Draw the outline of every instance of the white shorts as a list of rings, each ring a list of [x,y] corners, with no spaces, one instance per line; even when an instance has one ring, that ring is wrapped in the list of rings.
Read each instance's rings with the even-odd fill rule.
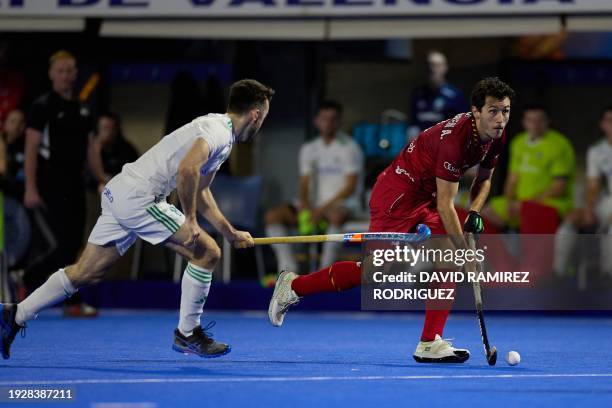
[[[87,241],[96,245],[103,246],[114,243],[120,255],[125,253],[138,237],[154,245],[163,242],[173,235],[185,221],[184,215],[175,207],[165,201],[165,197],[156,197],[149,191],[142,187],[142,182],[125,175],[119,174],[106,185],[101,197],[102,212]]]

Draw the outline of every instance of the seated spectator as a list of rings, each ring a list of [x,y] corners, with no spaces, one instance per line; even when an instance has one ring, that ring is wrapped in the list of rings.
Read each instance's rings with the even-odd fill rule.
[[[26,123],[24,113],[20,110],[14,110],[9,112],[3,124],[2,131],[0,134],[0,174],[4,177],[3,190],[5,195],[16,199],[20,201],[24,193],[24,157],[25,129]]]
[[[531,201],[556,209],[560,218],[567,214],[573,206],[573,197],[572,193],[575,173],[575,159],[573,147],[565,136],[555,130],[549,128],[550,120],[546,108],[542,106],[531,106],[524,110],[522,123],[525,131],[517,135],[510,144],[509,170],[504,189],[504,195],[492,198],[488,206],[483,210],[482,214],[494,227],[515,229],[519,227],[520,208],[523,202]]]
[[[299,155],[299,198],[296,205],[288,203],[269,210],[266,215],[266,235],[271,236],[281,236],[288,235],[288,227],[296,227],[299,222],[301,234],[325,233],[329,234],[340,233],[342,226],[352,214],[359,211],[362,188],[363,153],[356,142],[348,135],[340,131],[342,108],[340,104],[330,101],[320,104],[313,123],[319,132],[319,136],[301,147]],[[276,255],[279,269],[297,271],[297,264],[289,245],[272,245]],[[325,265],[335,262],[340,244],[329,242],[324,244],[320,264]],[[323,222],[328,224],[327,228],[323,228]]]
[[[604,135],[604,139],[588,148],[586,162],[587,166],[585,200],[584,208],[577,209],[569,213],[557,231],[555,251],[555,272],[559,275],[564,274],[571,259],[576,242],[576,234],[579,229],[588,232],[600,232],[604,234],[600,239],[600,252],[601,258],[600,271],[605,279],[612,280],[612,232],[612,105],[604,110],[600,123],[600,127]],[[603,192],[602,185],[607,186]]]
[[[105,113],[99,117],[95,133],[90,137],[89,154],[90,171],[94,177],[97,191],[101,193],[106,183],[114,176],[120,172],[124,164],[135,161],[139,155],[135,148],[124,138],[120,119],[118,115],[114,113]]]

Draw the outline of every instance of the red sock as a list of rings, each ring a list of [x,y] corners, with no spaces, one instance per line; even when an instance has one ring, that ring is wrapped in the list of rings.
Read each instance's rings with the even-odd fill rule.
[[[443,332],[450,310],[452,307],[453,301],[445,300],[434,300],[426,302],[426,308],[424,325],[421,337],[421,341],[434,341],[436,334],[443,336]],[[430,286],[431,288],[436,287],[448,289],[450,288],[454,289],[457,286],[451,282],[449,283],[442,283]],[[445,272],[451,270],[440,269],[440,272]]]
[[[303,296],[323,292],[342,291],[361,285],[361,270],[360,263],[349,261],[337,262],[328,267],[322,269],[307,275],[300,276],[292,281],[292,288],[298,296]]]
[[[425,311],[425,320],[423,329],[421,337],[421,341],[434,341],[436,333],[442,337],[445,324],[449,314],[449,310],[430,310]]]

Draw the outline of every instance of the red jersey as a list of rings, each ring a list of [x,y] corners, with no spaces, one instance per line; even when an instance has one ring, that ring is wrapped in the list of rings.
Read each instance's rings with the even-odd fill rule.
[[[453,182],[458,182],[463,174],[470,168],[478,164],[484,168],[491,169],[495,167],[504,144],[506,135],[504,130],[501,138],[484,143],[480,139],[472,113],[462,113],[439,123],[421,132],[418,137],[405,147],[389,166],[379,176],[377,182],[383,182],[391,187],[402,190],[408,189],[424,199],[430,199],[436,196],[436,177]]]

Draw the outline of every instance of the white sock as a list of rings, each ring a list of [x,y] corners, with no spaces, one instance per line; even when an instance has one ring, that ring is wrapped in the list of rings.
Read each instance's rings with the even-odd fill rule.
[[[188,263],[182,278],[181,291],[181,296],[180,315],[178,329],[183,335],[188,336],[192,334],[194,328],[200,325],[200,318],[203,312],[203,308],[209,293],[212,279],[212,271],[195,265],[191,263]]]
[[[273,244],[272,248],[276,255],[279,271],[283,270],[287,270],[295,272],[298,270],[298,266],[294,256],[292,253],[290,245],[284,244]],[[271,224],[266,226],[265,231],[268,237],[284,236],[288,235],[288,230],[283,224]]]
[[[335,242],[326,242],[323,244],[320,265],[320,269],[321,269],[330,265],[336,261],[338,253],[343,243]],[[341,233],[341,229],[332,225],[327,228],[326,234],[336,234]]]
[[[15,319],[17,324],[22,325],[29,320],[36,317],[37,313],[46,308],[51,306],[72,296],[78,290],[72,285],[63,268],[59,270],[51,275],[45,283],[38,288],[18,305]]]
[[[554,261],[553,266],[554,271],[557,276],[563,276],[567,270],[567,265],[573,257],[572,255],[576,247],[577,231],[576,227],[570,223],[564,221],[558,228],[555,235]]]

